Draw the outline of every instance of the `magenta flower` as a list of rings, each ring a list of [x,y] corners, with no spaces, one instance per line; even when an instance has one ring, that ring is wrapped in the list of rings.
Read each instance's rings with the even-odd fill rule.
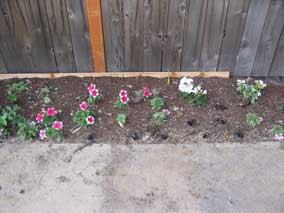
[[[87,124],[89,125],[93,125],[95,120],[93,116],[88,116],[86,119]]]
[[[39,135],[40,139],[43,140],[47,137],[46,132],[46,130],[40,130]]]
[[[61,130],[63,127],[63,123],[60,121],[54,121],[52,128],[53,128],[57,130]]]
[[[95,90],[96,90],[96,85],[94,84],[90,84],[88,88],[88,90],[89,92]]]
[[[89,91],[89,94],[95,98],[98,96],[99,96],[99,91],[96,89]]]
[[[39,113],[36,118],[37,123],[42,123],[44,119],[45,115],[40,113]]]
[[[119,96],[122,97],[128,96],[128,92],[125,90],[121,90]]]
[[[86,111],[89,107],[88,103],[86,102],[82,102],[80,105],[81,110]]]
[[[120,99],[123,104],[127,104],[129,102],[129,98],[126,96],[122,96],[121,99]]]
[[[58,113],[56,109],[52,107],[53,108],[49,108],[48,107],[47,112],[48,117],[53,117],[54,116]]]
[[[150,87],[145,86],[144,88],[143,95],[145,98],[148,98],[152,96],[151,92],[149,88]]]

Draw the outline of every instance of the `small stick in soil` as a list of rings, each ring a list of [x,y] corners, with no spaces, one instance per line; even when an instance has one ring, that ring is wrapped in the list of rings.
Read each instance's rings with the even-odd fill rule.
[[[72,130],[71,131],[72,134],[74,134],[79,131],[79,130],[83,127],[79,126],[77,127],[76,127]]]

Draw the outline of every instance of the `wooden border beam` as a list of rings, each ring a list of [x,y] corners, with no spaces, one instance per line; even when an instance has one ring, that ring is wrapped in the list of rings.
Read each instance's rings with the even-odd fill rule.
[[[144,77],[165,78],[169,77],[172,78],[180,78],[184,76],[194,78],[194,77],[207,78],[215,77],[224,78],[229,78],[230,76],[230,72],[218,72],[214,71],[216,72],[121,72],[99,73],[49,73],[41,74],[37,73],[25,74],[0,74],[0,80],[11,79],[16,78],[20,79],[31,78],[42,78],[49,79],[65,77],[81,77],[79,78],[88,77],[92,77],[96,78],[101,77],[117,77],[121,78],[136,77]]]
[[[105,52],[104,45],[103,27],[102,18],[101,4],[101,0],[87,0],[87,12],[89,27],[89,33],[91,45],[93,61],[94,65],[94,69],[96,73],[106,72]]]

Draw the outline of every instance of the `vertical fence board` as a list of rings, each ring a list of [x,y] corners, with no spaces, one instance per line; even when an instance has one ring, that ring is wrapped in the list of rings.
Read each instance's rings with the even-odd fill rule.
[[[198,70],[199,63],[201,52],[202,41],[207,8],[208,0],[202,0],[198,1],[194,0],[191,0],[189,3],[185,27],[184,40],[182,54],[181,70],[186,71],[194,71]]]
[[[227,12],[228,4],[228,0],[209,0],[208,3],[207,14],[204,32],[200,62],[199,66],[199,70],[205,70],[203,71],[212,70],[217,70],[218,63],[219,59],[219,55],[221,47],[226,16]]]
[[[271,1],[269,10],[266,19],[262,36],[257,52],[256,59],[254,63],[255,64],[253,70],[252,75],[255,76],[267,76],[269,72],[273,59],[274,54],[279,40],[284,23],[284,1],[282,0],[273,0],[275,1]]]
[[[143,22],[144,16],[144,1],[140,0],[124,0],[124,41],[125,63],[125,71],[143,71],[143,57],[144,49],[143,45],[144,35],[144,20]]]
[[[218,66],[218,70],[227,70],[233,73],[235,66],[239,50],[246,19],[249,6],[251,0],[230,0],[229,6],[227,15],[226,24],[224,31],[224,36],[220,53],[219,63]]]
[[[181,58],[183,41],[184,31],[184,27],[185,23],[188,0],[180,0],[172,1],[167,1],[166,10],[164,36],[163,58],[162,71],[180,71]]]
[[[86,0],[67,0],[67,8],[70,27],[73,50],[75,58],[76,68],[77,72],[89,72],[94,70],[93,65],[92,58],[92,54],[90,44],[88,24],[87,14],[86,7]]]
[[[251,0],[250,7],[248,13],[246,24],[244,31],[242,40],[239,54],[237,59],[236,66],[234,74],[238,76],[248,76],[251,74],[253,67],[258,47],[260,41],[263,28],[267,12],[269,8],[270,1],[266,0]]]
[[[101,0],[102,6],[104,37],[106,54],[107,70],[111,72],[120,71],[125,70],[124,57],[124,51],[123,24],[123,20],[122,1],[110,0]]]
[[[165,18],[165,0],[145,0],[144,5],[145,3],[144,9],[145,7],[144,18],[144,45],[143,68],[144,71],[157,71],[161,70],[162,66],[162,57],[163,41],[164,31],[163,33]]]
[[[269,75],[270,76],[280,76],[284,77],[284,27],[282,30],[281,36],[279,41],[278,46],[276,50],[275,55],[271,68]]]
[[[44,6],[41,2],[34,0],[24,0],[20,1],[10,0],[2,0],[0,6],[0,46],[2,55],[5,62],[7,71],[11,73],[23,72],[21,73],[30,72],[51,72],[56,71],[56,69],[50,35],[48,30],[47,19]]]
[[[5,66],[3,58],[1,52],[0,53],[0,74],[7,73],[7,70]]]
[[[59,72],[76,72],[76,68],[72,45],[69,22],[67,12],[66,4],[65,0],[46,0],[46,6],[51,34],[52,39],[57,63],[57,68]]]

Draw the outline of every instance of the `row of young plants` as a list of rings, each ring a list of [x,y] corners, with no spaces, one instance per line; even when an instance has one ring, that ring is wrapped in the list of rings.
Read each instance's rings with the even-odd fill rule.
[[[60,119],[61,110],[58,110],[52,107],[45,109],[38,113],[34,121],[29,121],[19,114],[21,108],[17,103],[19,95],[29,89],[29,82],[20,81],[22,82],[12,84],[8,89],[7,98],[10,104],[0,109],[0,137],[6,137],[10,135],[13,130],[17,130],[17,134],[21,140],[25,141],[34,139],[38,137],[42,140],[54,140],[60,142],[63,140],[63,123]],[[96,120],[95,118],[96,114],[94,106],[102,99],[101,93],[95,84],[90,84],[87,89],[88,91],[88,97],[80,103],[77,111],[73,117],[73,121],[81,127],[79,128],[86,128],[94,124]],[[165,102],[158,92],[146,86],[139,91],[135,91],[135,95],[151,105],[153,112],[152,117],[158,127],[166,123],[171,112],[165,108]],[[184,98],[188,103],[198,107],[206,106],[208,102],[208,94],[207,90],[203,90],[200,85],[196,85],[193,79],[183,77],[180,81],[178,89],[180,96]],[[247,105],[254,104],[258,101],[262,94],[261,92],[266,86],[263,81],[257,80],[253,82],[250,82],[246,80],[238,80],[236,86],[236,92],[242,96],[242,105]],[[118,95],[113,107],[123,110],[127,110],[130,105],[131,101],[127,90],[121,90]],[[246,116],[247,123],[252,126],[255,127],[261,123],[263,119],[254,113],[248,113]],[[284,140],[284,125],[275,125],[272,131],[276,140]],[[127,121],[127,116],[124,112],[117,115],[116,120],[120,127],[124,127]],[[51,101],[47,94],[43,102],[50,105]],[[46,94],[48,89],[45,89]]]

